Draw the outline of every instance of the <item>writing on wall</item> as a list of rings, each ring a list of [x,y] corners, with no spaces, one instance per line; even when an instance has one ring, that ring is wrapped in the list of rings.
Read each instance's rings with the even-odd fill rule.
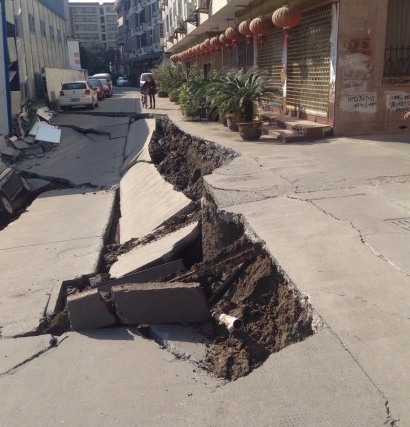
[[[382,83],[384,85],[410,85],[410,77],[391,77],[387,78],[383,78]]]
[[[390,93],[386,94],[386,106],[387,110],[396,113],[404,113],[410,110],[410,93],[402,92],[398,92],[394,93]]]
[[[346,93],[342,95],[342,99],[340,105],[341,110],[348,112],[354,112],[375,113],[377,110],[377,94],[374,92],[367,92],[365,93],[358,93],[354,94],[350,93]]]

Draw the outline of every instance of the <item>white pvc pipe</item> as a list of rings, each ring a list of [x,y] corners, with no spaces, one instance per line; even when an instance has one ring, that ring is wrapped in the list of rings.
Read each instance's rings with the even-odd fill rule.
[[[236,317],[223,313],[212,312],[212,317],[221,324],[225,325],[228,331],[231,332],[237,330],[239,330],[243,328],[243,324],[242,320]]]

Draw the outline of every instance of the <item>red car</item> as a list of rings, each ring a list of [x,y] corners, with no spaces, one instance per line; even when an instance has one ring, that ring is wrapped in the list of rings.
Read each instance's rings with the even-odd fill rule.
[[[105,96],[106,97],[111,97],[112,95],[112,91],[111,87],[106,79],[97,79],[102,83]]]
[[[98,100],[102,100],[106,97],[103,85],[99,79],[88,78],[87,81],[90,86],[96,91],[98,98]]]

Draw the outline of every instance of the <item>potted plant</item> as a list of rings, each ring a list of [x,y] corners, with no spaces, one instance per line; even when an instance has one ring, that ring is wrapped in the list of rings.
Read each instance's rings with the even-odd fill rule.
[[[213,93],[212,105],[218,105],[228,115],[227,119],[232,117],[236,118],[241,137],[245,140],[258,140],[262,134],[262,121],[254,121],[254,111],[257,103],[264,99],[277,97],[282,94],[279,89],[272,87],[268,79],[262,71],[251,69],[246,72],[242,70],[228,72],[222,75],[211,92]]]

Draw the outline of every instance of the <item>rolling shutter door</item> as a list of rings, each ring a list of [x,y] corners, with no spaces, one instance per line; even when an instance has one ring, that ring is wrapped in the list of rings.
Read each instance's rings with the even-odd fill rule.
[[[280,73],[282,69],[282,55],[283,41],[282,30],[278,28],[268,35],[266,37],[262,45],[259,46],[258,59],[259,68],[267,73],[272,83],[272,87],[280,89],[282,88]]]
[[[300,25],[292,29],[288,42],[287,90],[287,107],[298,108],[309,113],[327,117],[329,92],[330,64],[331,4],[303,13]]]

